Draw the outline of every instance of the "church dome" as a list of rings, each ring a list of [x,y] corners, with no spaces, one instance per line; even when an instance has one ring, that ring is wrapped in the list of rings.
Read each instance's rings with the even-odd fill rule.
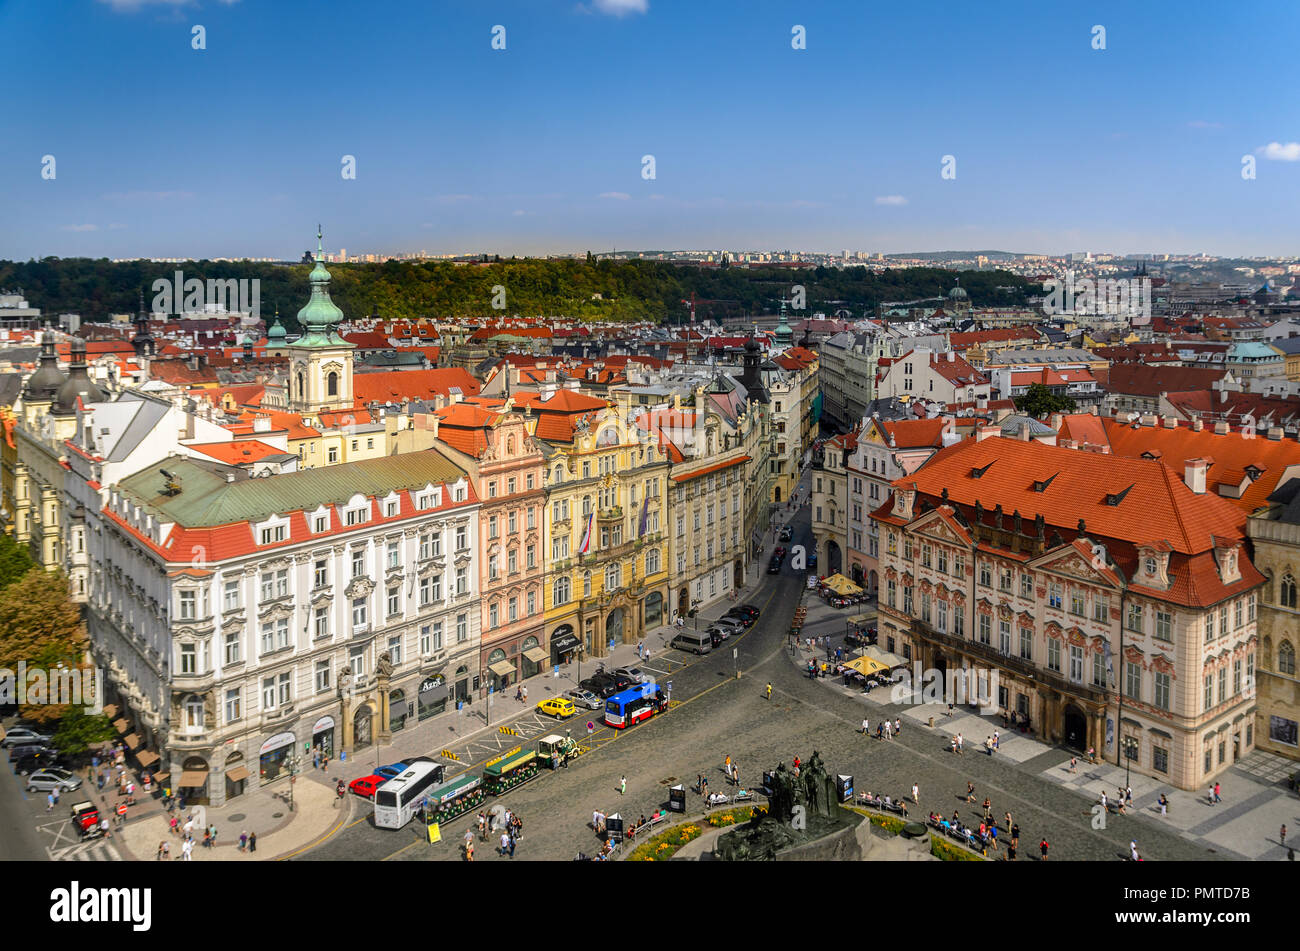
[[[28,378],[24,392],[24,399],[29,402],[47,402],[53,400],[66,379],[59,369],[52,330],[47,329],[43,332],[38,369]]]
[[[308,345],[341,342],[334,329],[344,318],[342,311],[332,302],[329,292],[330,274],[324,265],[324,258],[321,243],[322,234],[318,228],[318,249],[315,265],[309,276],[311,291],[309,302],[298,312],[298,320],[303,332],[303,338],[298,345]]]
[[[102,402],[105,398],[103,393],[88,376],[86,361],[86,346],[84,340],[75,337],[72,344],[70,374],[58,389],[51,411],[56,415],[70,415],[75,413],[78,397],[83,403]]]
[[[948,298],[951,300],[963,300],[968,298],[968,293],[960,286],[959,277],[955,286],[949,291]]]
[[[277,315],[273,324],[269,329],[267,335],[269,344],[278,342],[283,343],[286,339],[286,331]]]

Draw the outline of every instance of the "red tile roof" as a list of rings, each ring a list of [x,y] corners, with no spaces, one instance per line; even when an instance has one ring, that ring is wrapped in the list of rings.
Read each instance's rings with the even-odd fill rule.
[[[880,427],[895,440],[893,448],[901,449],[929,447],[942,447],[942,435],[949,422],[946,418],[890,421],[880,421]]]
[[[1161,393],[1201,389],[1209,390],[1211,384],[1225,377],[1226,370],[1215,368],[1168,366],[1153,366],[1137,363],[1117,363],[1110,366],[1107,387],[1109,392],[1135,396],[1158,397]]]
[[[671,476],[674,482],[683,482],[726,469],[751,461],[752,457],[745,455],[684,474]]]
[[[208,456],[220,462],[232,465],[247,464],[257,461],[268,456],[285,454],[285,450],[279,449],[259,440],[243,440],[218,443],[188,444],[188,448]]]
[[[458,367],[424,370],[405,370],[358,373],[353,376],[353,388],[354,396],[358,402],[400,403],[408,399],[432,400],[436,396],[449,397],[453,388],[458,388],[465,397],[479,394],[480,384],[468,371]]]

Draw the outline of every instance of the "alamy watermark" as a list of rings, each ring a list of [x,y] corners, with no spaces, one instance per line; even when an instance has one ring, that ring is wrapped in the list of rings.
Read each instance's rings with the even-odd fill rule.
[[[260,279],[209,279],[205,282],[197,278],[185,279],[182,271],[177,270],[172,279],[160,278],[152,282],[153,294],[152,313],[163,315],[199,315],[217,313],[245,313],[256,319],[260,318]]]
[[[904,668],[896,675],[897,679],[891,689],[890,702],[900,704],[948,703],[954,705],[978,705],[983,716],[999,713],[998,700],[1001,675],[996,669],[976,668],[950,669],[922,668],[921,662],[915,661],[911,670]]]
[[[1146,277],[1119,279],[1076,279],[1073,271],[1068,269],[1063,280],[1051,279],[1043,283],[1048,295],[1044,302],[1044,313],[1049,314],[1086,315],[1109,316],[1128,319],[1135,326],[1147,324],[1151,319],[1151,280]]]
[[[0,705],[67,705],[83,707],[86,714],[100,714],[104,709],[104,684],[103,671],[98,668],[29,668],[25,661],[20,661],[16,670],[0,667]]]

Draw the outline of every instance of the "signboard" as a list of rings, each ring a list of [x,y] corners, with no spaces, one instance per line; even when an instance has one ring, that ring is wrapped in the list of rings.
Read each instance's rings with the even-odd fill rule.
[[[278,749],[284,746],[291,745],[296,742],[296,736],[291,732],[285,732],[273,736],[264,743],[260,750],[260,754],[265,754],[273,750]]]
[[[489,767],[521,751],[522,747],[518,746],[513,749],[495,758],[484,763],[484,768]]]
[[[333,717],[327,715],[318,719],[313,727],[313,734],[334,728],[335,724]]]
[[[440,827],[438,823],[434,823],[428,826],[428,838],[430,845],[441,841]]]

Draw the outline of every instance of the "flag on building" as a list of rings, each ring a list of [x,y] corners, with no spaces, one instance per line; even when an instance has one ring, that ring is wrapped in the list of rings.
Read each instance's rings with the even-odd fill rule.
[[[589,549],[591,540],[594,512],[588,514],[588,520],[579,549],[579,553],[586,554]]]
[[[643,501],[643,506],[639,526],[639,533],[638,537],[643,537],[646,531],[648,514],[648,506],[649,496],[647,495]]]

